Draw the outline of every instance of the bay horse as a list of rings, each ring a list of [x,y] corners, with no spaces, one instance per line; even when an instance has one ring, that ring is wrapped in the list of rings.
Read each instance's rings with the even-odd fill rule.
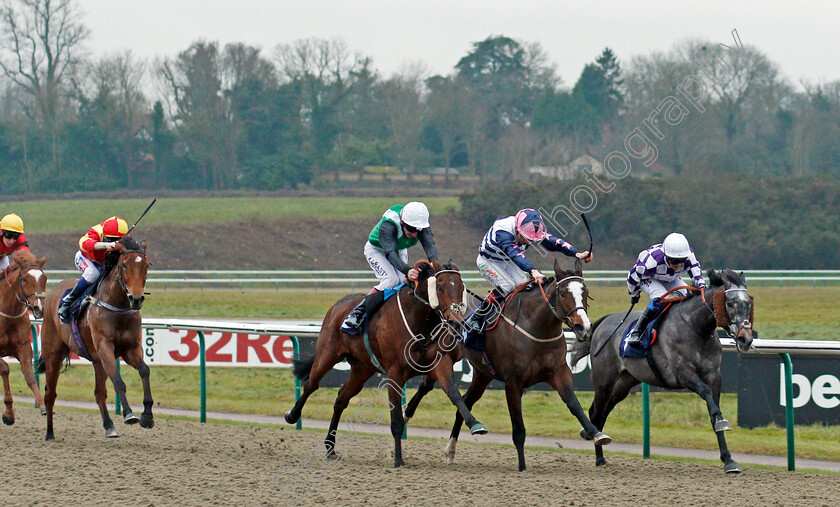
[[[77,282],[73,279],[66,279],[51,289],[46,301],[42,335],[42,351],[36,366],[40,373],[46,373],[45,397],[47,421],[46,440],[53,440],[53,408],[57,393],[56,388],[62,364],[72,352],[84,358],[86,352],[93,365],[95,376],[95,397],[100,410],[106,437],[118,437],[119,433],[114,426],[106,406],[107,389],[105,384],[106,376],[110,378],[123,407],[125,424],[138,424],[147,429],[154,427],[152,410],[153,402],[149,382],[150,370],[143,360],[141,319],[140,310],[144,301],[144,292],[149,264],[144,240],[140,245],[132,237],[124,236],[106,257],[106,264],[114,265],[95,290],[86,311],[78,321],[78,330],[85,350],[81,350],[72,334],[71,326],[60,321],[57,309],[63,294]],[[144,410],[140,418],[133,413],[126,398],[126,387],[117,369],[116,361],[120,357],[138,371],[143,383],[144,397]]]
[[[572,374],[566,360],[567,348],[563,327],[564,322],[580,337],[591,326],[586,311],[588,304],[588,292],[582,276],[582,263],[577,259],[573,271],[563,271],[555,259],[554,266],[555,278],[546,280],[544,288],[538,284],[531,290],[524,290],[527,284],[518,287],[508,298],[496,326],[485,332],[486,354],[463,346],[463,353],[473,367],[473,378],[463,398],[469,410],[480,399],[490,382],[495,379],[504,382],[507,402],[512,425],[512,438],[517,451],[519,471],[525,471],[524,445],[526,433],[522,415],[521,399],[525,389],[540,382],[546,382],[557,391],[569,410],[597,441],[604,445],[611,443],[611,438],[596,429],[586,416],[573,390]],[[463,419],[458,412],[445,452],[448,462],[454,462],[456,445]],[[407,407],[406,414],[412,416],[420,400],[432,387],[435,382],[427,377]]]
[[[632,388],[642,382],[667,389],[688,389],[705,400],[720,450],[720,457],[726,473],[740,473],[740,468],[732,458],[725,441],[724,432],[733,429],[719,409],[721,385],[720,367],[722,351],[719,339],[713,334],[717,327],[726,328],[735,339],[737,349],[742,352],[749,350],[752,343],[753,302],[747,291],[744,274],[730,270],[718,271],[711,269],[706,272],[711,284],[700,293],[676,303],[661,318],[654,345],[651,349],[655,370],[646,358],[620,357],[620,341],[625,331],[641,313],[637,312],[623,322],[621,312],[605,316],[594,324],[573,356],[573,364],[590,354],[591,378],[595,393],[589,412],[590,419],[597,428],[602,429],[611,410],[626,397]],[[602,447],[596,440],[596,466],[606,465]],[[592,439],[589,430],[580,430],[583,438]]]
[[[11,356],[17,359],[26,382],[35,397],[37,407],[45,414],[44,401],[37,384],[32,363],[33,355],[31,325],[28,314],[30,310],[36,319],[43,315],[43,306],[47,277],[42,269],[47,258],[36,259],[32,253],[26,250],[18,250],[13,253],[11,262],[0,275],[0,352],[0,373],[3,377],[5,410],[2,415],[3,424],[12,425],[15,421],[15,416],[9,380],[10,367],[1,357]]]
[[[296,358],[294,364],[294,374],[304,382],[302,395],[285,417],[286,422],[293,424],[297,422],[308,397],[319,387],[320,380],[336,364],[345,359],[351,364],[349,379],[338,392],[328,433],[324,441],[327,456],[335,456],[336,431],[342,414],[352,397],[359,393],[367,380],[378,371],[387,374],[388,398],[395,449],[394,467],[406,466],[402,456],[401,441],[404,425],[401,403],[404,385],[412,377],[427,374],[439,382],[474,434],[484,434],[488,430],[471,415],[454,382],[453,364],[457,359],[457,334],[451,331],[451,322],[459,329],[467,308],[463,300],[466,290],[457,267],[451,263],[445,266],[435,261],[418,261],[415,267],[421,271],[415,287],[405,286],[387,300],[368,323],[369,348],[365,345],[363,336],[352,336],[341,331],[340,327],[345,318],[365,296],[360,293],[346,296],[333,305],[326,314],[316,343],[314,357],[306,359]]]

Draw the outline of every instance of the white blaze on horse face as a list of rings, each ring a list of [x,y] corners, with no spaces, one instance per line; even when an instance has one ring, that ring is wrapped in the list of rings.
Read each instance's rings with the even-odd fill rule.
[[[568,284],[568,290],[573,296],[575,306],[580,308],[576,311],[580,317],[585,331],[588,330],[591,325],[586,311],[583,309],[584,305],[584,286],[581,282],[573,281]]]
[[[33,277],[36,284],[39,282],[41,276],[45,275],[44,274],[41,270],[37,269],[31,269],[29,272]]]

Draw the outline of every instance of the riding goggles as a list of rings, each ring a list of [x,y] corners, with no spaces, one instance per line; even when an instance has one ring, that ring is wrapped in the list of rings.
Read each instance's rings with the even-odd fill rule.
[[[20,237],[21,233],[16,232],[12,231],[8,231],[4,230],[3,232],[2,230],[2,236],[7,239],[16,240]]]
[[[687,259],[688,258],[678,258],[666,257],[666,260],[669,265],[681,265],[685,263]]]
[[[410,225],[404,223],[403,226],[405,228],[406,232],[413,233],[419,233],[420,230]]]

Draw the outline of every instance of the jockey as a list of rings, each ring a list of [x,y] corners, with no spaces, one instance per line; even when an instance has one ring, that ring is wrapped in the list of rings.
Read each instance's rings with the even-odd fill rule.
[[[22,249],[29,251],[29,246],[26,238],[24,234],[24,226],[22,220],[18,215],[12,213],[4,216],[0,222],[0,230],[2,230],[2,242],[0,242],[0,271],[10,266],[12,254],[17,250]]]
[[[670,233],[662,243],[654,245],[640,253],[636,262],[630,271],[627,280],[628,290],[633,305],[639,301],[641,290],[651,296],[651,301],[646,307],[626,341],[630,343],[638,343],[645,328],[655,316],[658,310],[659,298],[671,289],[687,285],[680,276],[688,271],[692,278],[692,286],[699,288],[706,288],[701,268],[685,236],[679,233]],[[683,296],[686,291],[675,291]]]
[[[417,280],[420,271],[408,265],[408,248],[420,242],[429,261],[437,259],[437,252],[429,222],[429,212],[425,204],[418,202],[410,202],[405,205],[396,205],[387,210],[371,232],[364,248],[364,253],[368,263],[380,281],[358,306],[346,317],[341,329],[348,334],[358,334],[365,319],[370,318],[384,302],[384,290],[393,289],[402,283],[404,274],[410,280]]]
[[[518,286],[533,278],[538,283],[542,284],[546,277],[527,259],[524,252],[532,242],[537,242],[539,246],[549,251],[558,252],[589,262],[594,258],[589,251],[580,252],[569,243],[547,233],[543,220],[539,212],[526,207],[514,215],[498,218],[485,235],[479,249],[479,253],[476,260],[480,273],[494,288],[482,305],[475,311],[466,324],[469,329],[480,332],[483,324],[483,318],[495,300],[501,300]]]
[[[70,322],[70,308],[84,293],[89,286],[97,281],[102,271],[106,252],[116,246],[116,242],[127,234],[128,228],[126,221],[118,217],[110,217],[105,221],[92,227],[79,241],[80,250],[75,255],[75,265],[83,274],[71,291],[61,302],[58,309],[59,318],[64,322]]]

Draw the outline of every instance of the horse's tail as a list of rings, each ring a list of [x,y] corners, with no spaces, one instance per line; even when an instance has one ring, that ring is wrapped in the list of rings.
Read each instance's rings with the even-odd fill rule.
[[[35,374],[45,374],[45,366],[42,358],[40,354],[34,358],[33,366]]]
[[[293,373],[296,378],[300,380],[306,380],[309,376],[314,363],[314,356],[305,359],[298,356],[293,357]]]
[[[582,341],[574,346],[572,351],[573,353],[571,364],[577,364],[578,361],[590,354],[591,343],[592,337],[596,329],[608,315],[605,315],[594,322],[586,332]]]

